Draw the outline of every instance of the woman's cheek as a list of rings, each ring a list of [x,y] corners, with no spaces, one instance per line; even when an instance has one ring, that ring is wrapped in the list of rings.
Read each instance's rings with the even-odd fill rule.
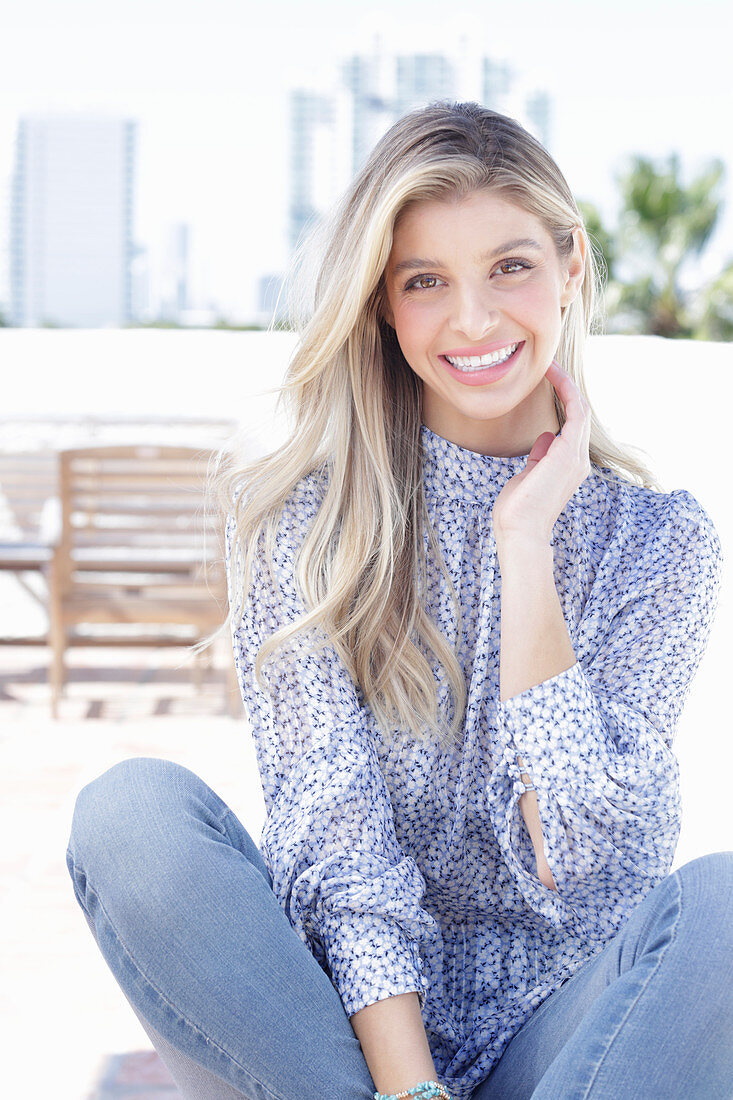
[[[397,339],[403,354],[408,363],[412,365],[416,357],[416,347],[420,330],[419,319],[415,317],[414,312],[403,309],[395,313],[395,328]]]
[[[521,296],[521,300],[515,299],[515,316],[523,321],[524,327],[535,334],[536,339],[552,342],[559,336],[562,319],[558,297],[547,288],[527,288],[527,292]]]
[[[440,326],[435,306],[426,303],[407,303],[396,316],[396,331],[403,353],[408,360],[425,354],[431,343],[431,335],[438,330]]]

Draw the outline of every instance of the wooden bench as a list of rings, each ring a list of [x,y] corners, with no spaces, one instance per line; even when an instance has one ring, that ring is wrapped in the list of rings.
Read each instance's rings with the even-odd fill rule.
[[[0,570],[13,573],[22,589],[48,613],[49,627],[47,633],[19,637],[0,626],[0,645],[51,645],[52,710],[55,717],[65,679],[64,652],[71,645],[132,646],[188,646],[214,630],[226,617],[226,580],[224,571],[222,517],[210,516],[203,520],[205,474],[215,451],[238,430],[235,420],[82,417],[37,420],[26,418],[0,421]],[[125,471],[118,469],[115,478],[103,474],[103,456],[98,454],[96,474],[86,467],[85,493],[77,497],[74,462],[62,455],[85,451],[90,461],[89,440],[104,441],[101,449],[109,459],[112,441],[122,441],[117,459],[136,454],[143,467],[149,463],[147,475],[138,468],[127,488],[137,490],[126,497],[112,491],[124,488]],[[160,454],[176,440],[202,444],[176,447],[185,466],[161,474]],[[227,660],[227,705],[231,714],[242,713],[233,660]],[[104,636],[88,630],[90,616],[93,623],[118,624]],[[137,631],[131,629],[133,611],[142,617]],[[120,505],[125,499],[132,505],[126,517]],[[193,672],[198,679],[201,661],[197,657]],[[74,447],[52,446],[73,441]],[[126,574],[128,585],[119,583]]]
[[[237,421],[217,418],[90,417],[19,417],[0,419],[0,571],[14,574],[18,584],[32,600],[47,608],[47,572],[60,529],[57,451],[84,446],[153,442],[158,444],[197,445],[206,450],[230,438],[237,429]],[[0,645],[48,645],[48,634],[12,635],[0,622]]]
[[[203,487],[215,453],[193,448],[146,445],[92,447],[61,451],[58,457],[61,526],[49,570],[52,712],[55,718],[66,675],[63,655],[70,645],[189,646],[215,630],[226,618],[227,602],[223,519],[217,511],[207,511]],[[233,659],[227,662],[229,713],[239,713],[239,693]]]

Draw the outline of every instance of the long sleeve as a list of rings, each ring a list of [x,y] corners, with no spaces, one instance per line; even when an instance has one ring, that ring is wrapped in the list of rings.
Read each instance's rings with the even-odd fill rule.
[[[293,927],[331,977],[349,1016],[369,1004],[395,994],[417,990],[423,1005],[427,986],[418,946],[422,939],[436,934],[436,922],[419,905],[426,885],[414,860],[400,849],[395,833],[390,796],[377,757],[370,718],[345,667],[330,646],[315,650],[301,634],[264,664],[265,691],[258,686],[254,673],[254,660],[262,642],[282,626],[299,618],[303,610],[293,579],[295,557],[308,520],[317,506],[317,484],[314,477],[302,481],[284,512],[278,530],[273,565],[274,577],[260,556],[241,623],[233,629],[234,655],[243,699],[254,737],[267,814],[261,841],[262,852],[273,879],[273,888]],[[226,528],[226,554],[230,604],[237,608],[241,591],[238,553],[234,555],[234,521],[230,514]]]
[[[706,646],[718,599],[722,556],[719,538],[709,517],[690,493],[677,489],[649,506],[651,515],[633,509],[616,530],[603,558],[579,624],[575,648],[578,659],[571,668],[497,705],[497,764],[487,796],[502,853],[529,905],[554,925],[575,922],[592,938],[605,939],[649,890],[669,872],[679,833],[678,767],[671,746],[681,710]],[[557,889],[550,891],[538,881],[517,801],[525,788],[515,756],[520,755],[536,789],[546,855]]]

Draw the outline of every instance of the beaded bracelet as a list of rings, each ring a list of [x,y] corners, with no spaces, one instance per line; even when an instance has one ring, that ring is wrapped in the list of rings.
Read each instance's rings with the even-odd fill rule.
[[[395,1094],[384,1094],[374,1093],[374,1100],[403,1100],[403,1098],[414,1098],[414,1100],[452,1100],[448,1092],[443,1085],[434,1081],[427,1081]]]

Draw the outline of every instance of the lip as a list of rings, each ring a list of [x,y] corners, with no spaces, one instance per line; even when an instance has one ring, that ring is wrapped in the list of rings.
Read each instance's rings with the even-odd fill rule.
[[[520,341],[511,357],[500,364],[488,366],[484,369],[477,369],[469,372],[463,371],[451,365],[443,354],[438,357],[449,374],[463,385],[476,386],[487,385],[500,379],[511,370],[521,354],[525,341]],[[502,347],[507,345],[498,345]]]
[[[449,350],[441,354],[441,356],[461,357],[478,356],[486,355],[510,346],[515,343],[519,344],[524,341],[510,339],[476,347],[467,347]]]

